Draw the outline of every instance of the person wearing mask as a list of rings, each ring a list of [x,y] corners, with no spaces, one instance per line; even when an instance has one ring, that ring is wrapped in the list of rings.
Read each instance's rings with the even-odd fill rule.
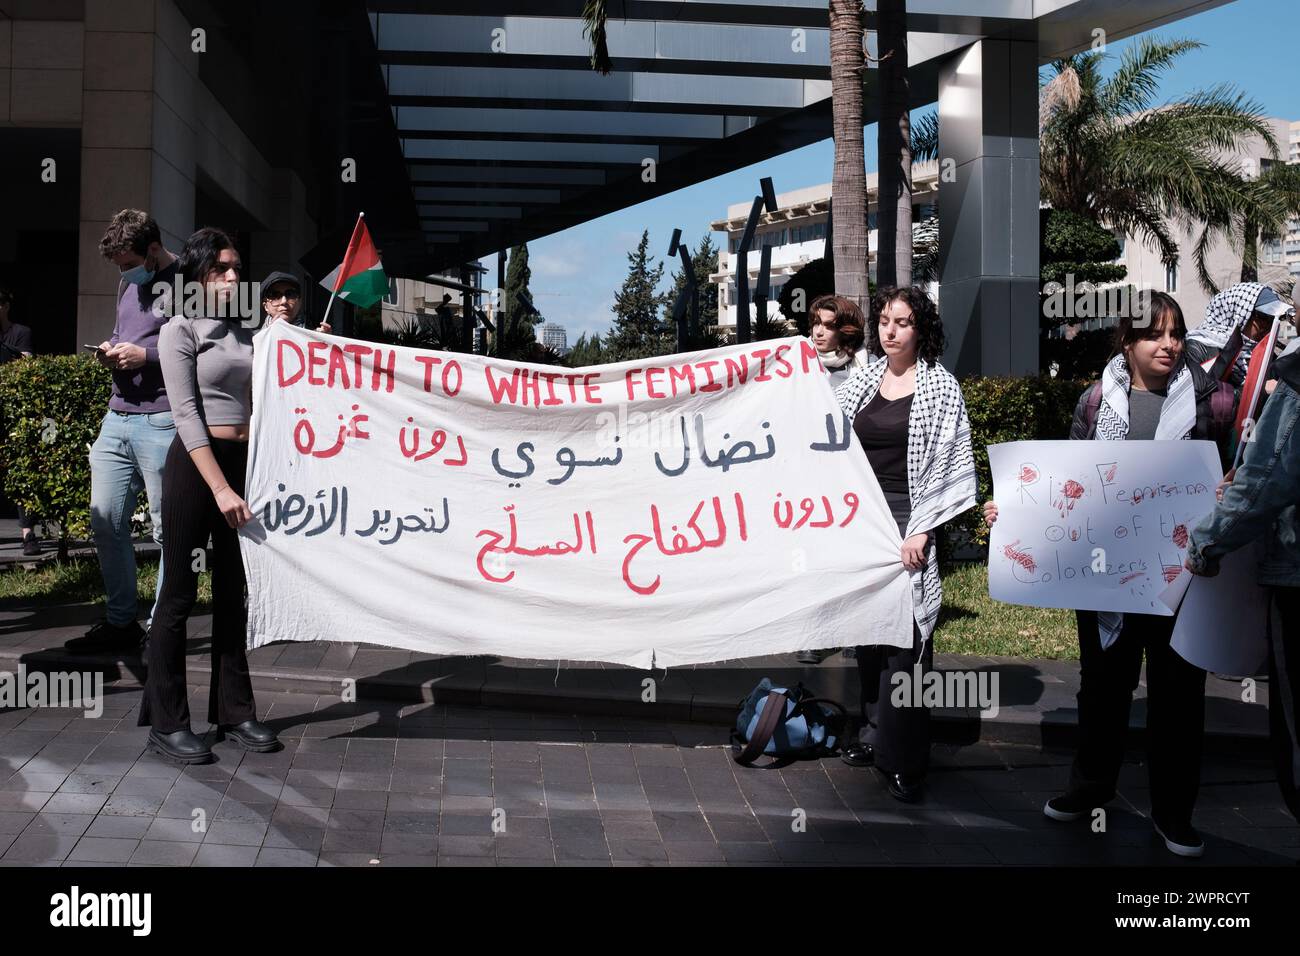
[[[177,273],[176,257],[163,246],[159,226],[147,213],[136,209],[123,209],[113,217],[99,244],[100,254],[120,270],[113,335],[99,345],[94,357],[112,372],[112,390],[108,409],[90,453],[91,477],[91,525],[107,597],[105,617],[81,637],[68,641],[64,647],[75,653],[128,653],[138,651],[145,634],[137,621],[137,565],[130,524],[140,490],[146,491],[154,541],[164,546],[161,516],[162,472],[167,451],[176,433],[159,359],[158,339],[170,313],[174,279]],[[165,559],[159,565],[154,611],[167,567]]]
[[[1144,653],[1146,658],[1148,767],[1151,795],[1151,818],[1155,831],[1172,853],[1198,858],[1205,848],[1191,821],[1199,785],[1204,723],[1205,672],[1186,661],[1170,645],[1176,617],[1078,610],[1076,616],[1080,655],[1080,688],[1077,696],[1079,742],[1066,793],[1049,799],[1042,810],[1049,819],[1066,822],[1083,819],[1114,798],[1125,749],[1133,691],[1138,686]],[[1077,405],[1069,436],[1073,440],[1207,440],[1215,442],[1226,465],[1233,419],[1232,385],[1212,378],[1185,351],[1186,326],[1179,304],[1165,293],[1152,293],[1146,316],[1122,318],[1115,329],[1114,352],[1100,378],[1083,393]],[[984,504],[985,523],[995,524],[998,512],[995,501]]]
[[[809,337],[827,374],[832,389],[836,388],[850,377],[852,372],[867,365],[867,358],[863,348],[865,336],[865,322],[861,309],[851,299],[831,294],[815,298],[808,311],[810,330]],[[817,665],[837,652],[838,648],[804,649],[796,652],[796,662],[806,665]]]
[[[207,720],[250,752],[269,752],[281,746],[273,729],[258,721],[245,649],[246,633],[245,579],[236,530],[253,517],[243,496],[251,411],[251,385],[254,330],[237,319],[209,317],[227,315],[243,264],[231,238],[220,230],[204,227],[187,239],[179,261],[186,284],[203,283],[205,304],[200,315],[177,315],[164,327],[159,345],[163,371],[176,419],[176,435],[167,455],[163,478],[163,519],[166,556],[170,568],[149,633],[149,660],[139,724],[151,727],[147,746],[162,755],[184,763],[204,763],[213,759],[210,743],[191,732],[186,679],[186,624],[197,598],[197,577],[191,556],[212,540],[212,597],[211,682]]]
[[[867,326],[869,353],[878,356],[840,385],[835,394],[872,468],[902,537],[900,561],[911,574],[913,597],[912,643],[907,646],[868,645],[855,648],[861,686],[863,724],[858,741],[848,746],[841,758],[853,766],[873,766],[885,776],[889,793],[903,803],[921,799],[930,751],[929,711],[926,707],[896,706],[892,700],[898,673],[912,681],[932,665],[934,631],[942,601],[935,537],[941,525],[975,504],[976,476],[969,421],[959,383],[938,361],[946,343],[936,306],[923,289],[887,287],[876,296]]]
[[[1300,734],[1297,727],[1300,680],[1300,339],[1273,363],[1278,385],[1265,404],[1245,448],[1242,463],[1221,489],[1218,506],[1190,532],[1185,567],[1196,575],[1217,575],[1222,557],[1253,541],[1262,540],[1266,543],[1257,571],[1259,583],[1269,588],[1280,619],[1280,630],[1274,631],[1271,614],[1269,626],[1269,708],[1271,745],[1281,793],[1292,816],[1300,822]]]
[[[12,294],[6,289],[0,286],[0,365],[24,358],[29,358],[33,355],[32,332],[28,326],[13,322],[10,317]],[[24,556],[38,556],[40,552],[40,541],[35,532],[36,518],[18,505],[18,515],[22,542],[21,549]]]
[[[289,272],[277,271],[269,274],[260,285],[263,310],[269,321],[284,320],[300,326],[306,326],[306,316],[301,313],[302,305],[302,287],[300,281]],[[325,321],[317,325],[317,330],[327,333],[332,331],[331,325]]]
[[[1217,381],[1227,381],[1238,391],[1244,384],[1253,350],[1269,332],[1275,318],[1284,318],[1294,312],[1272,289],[1259,283],[1249,282],[1235,284],[1212,297],[1208,305],[1204,322],[1187,336],[1185,348],[1190,361],[1197,363]]]

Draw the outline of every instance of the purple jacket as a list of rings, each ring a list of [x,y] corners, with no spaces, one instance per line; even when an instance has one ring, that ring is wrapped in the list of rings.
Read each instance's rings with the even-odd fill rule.
[[[135,370],[112,370],[113,386],[109,406],[111,410],[129,413],[153,413],[170,411],[158,353],[159,332],[169,319],[170,308],[153,308],[161,297],[154,294],[155,287],[161,285],[172,286],[176,277],[178,262],[160,270],[150,282],[143,285],[126,285],[119,298],[115,325],[110,344],[125,342],[145,347],[146,363]]]

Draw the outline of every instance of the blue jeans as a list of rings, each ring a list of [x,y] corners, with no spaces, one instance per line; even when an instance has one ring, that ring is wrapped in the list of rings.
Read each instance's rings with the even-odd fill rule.
[[[162,545],[162,474],[168,450],[176,434],[171,412],[129,414],[109,411],[104,418],[99,435],[90,452],[91,474],[91,523],[107,596],[107,619],[110,625],[122,627],[135,620],[138,612],[135,550],[131,534],[131,519],[140,490],[146,490],[151,519],[153,540]],[[163,566],[160,560],[154,607],[162,584]]]

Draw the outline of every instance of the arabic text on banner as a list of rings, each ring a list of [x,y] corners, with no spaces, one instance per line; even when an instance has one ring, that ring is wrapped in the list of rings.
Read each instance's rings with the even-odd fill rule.
[[[901,540],[873,474],[810,346],[795,338],[577,370],[345,340],[277,321],[256,337],[247,499],[255,517],[240,533],[249,586],[249,646],[284,640],[357,641],[438,654],[597,661],[666,667],[828,646],[875,643],[909,646],[912,640],[911,581],[900,560]]]

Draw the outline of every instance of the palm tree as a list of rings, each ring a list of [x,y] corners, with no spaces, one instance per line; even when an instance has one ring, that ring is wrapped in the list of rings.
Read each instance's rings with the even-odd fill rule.
[[[868,279],[867,193],[863,136],[863,81],[865,62],[863,47],[863,6],[861,0],[830,0],[830,58],[834,153],[832,200],[835,218],[832,245],[836,292],[867,307]]]
[[[1040,92],[1040,158],[1042,199],[1054,209],[1070,211],[1155,245],[1167,265],[1177,262],[1178,250],[1170,225],[1205,224],[1193,251],[1199,280],[1206,291],[1217,291],[1206,262],[1212,237],[1238,231],[1243,221],[1274,222],[1260,193],[1225,156],[1258,137],[1276,157],[1277,143],[1257,104],[1225,83],[1164,106],[1152,105],[1160,78],[1181,55],[1204,46],[1198,41],[1144,39],[1125,53],[1116,72],[1109,79],[1102,76],[1103,53],[1092,51],[1056,61]]]
[[[1253,185],[1264,194],[1260,198],[1260,206],[1269,212],[1268,220],[1256,220],[1248,216],[1243,218],[1239,244],[1243,257],[1240,282],[1258,282],[1258,242],[1261,237],[1274,238],[1285,235],[1287,219],[1300,216],[1300,165],[1274,163],[1259,175]],[[1236,238],[1229,235],[1230,241]]]
[[[878,71],[880,108],[881,113],[877,130],[879,163],[877,285],[909,286],[912,282],[912,166],[906,13],[906,0],[879,0],[877,8],[878,43],[880,54]]]

